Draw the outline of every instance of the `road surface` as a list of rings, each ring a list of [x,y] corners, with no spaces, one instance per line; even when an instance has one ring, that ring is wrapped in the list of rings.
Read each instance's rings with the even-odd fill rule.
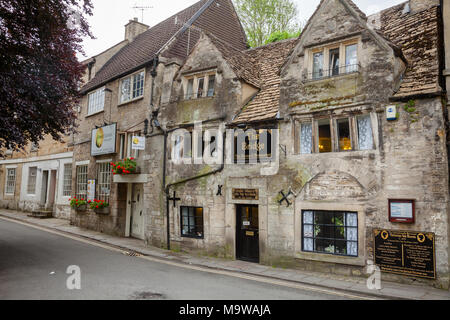
[[[297,300],[312,299],[329,300],[358,298],[358,297],[328,290],[283,285],[269,279],[262,281],[244,278],[217,271],[212,272],[207,269],[178,266],[170,263],[155,261],[150,258],[127,256],[123,251],[93,242],[69,237],[0,218],[0,299],[86,299],[90,300],[105,299],[141,299],[232,300]],[[78,266],[81,273],[81,289],[68,290],[67,279],[72,275],[66,273],[69,266]]]

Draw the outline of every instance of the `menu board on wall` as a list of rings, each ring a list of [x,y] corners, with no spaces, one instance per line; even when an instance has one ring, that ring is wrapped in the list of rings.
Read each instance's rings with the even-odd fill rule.
[[[436,278],[435,261],[435,234],[427,232],[401,231],[384,230],[380,229],[374,229],[374,244],[375,264],[379,266],[381,271],[415,277],[434,279]]]

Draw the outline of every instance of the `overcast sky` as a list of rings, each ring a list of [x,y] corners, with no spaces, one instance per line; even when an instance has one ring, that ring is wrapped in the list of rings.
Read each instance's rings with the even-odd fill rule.
[[[124,25],[134,17],[138,17],[142,22],[142,11],[132,7],[152,7],[143,12],[144,23],[153,26],[181,10],[197,2],[199,0],[96,0],[91,0],[94,6],[93,16],[89,17],[92,32],[96,39],[86,39],[83,43],[84,49],[88,57],[98,54],[124,39]],[[405,2],[405,0],[353,0],[365,14],[371,14],[400,3]],[[301,21],[307,21],[314,12],[321,0],[293,0],[298,6]],[[80,54],[78,56],[80,60],[87,59]]]

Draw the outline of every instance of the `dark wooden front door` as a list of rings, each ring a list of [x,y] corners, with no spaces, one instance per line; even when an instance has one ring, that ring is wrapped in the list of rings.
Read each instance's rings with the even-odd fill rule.
[[[257,205],[237,205],[236,210],[237,217],[236,222],[237,222],[236,227],[236,258],[242,260],[254,262],[259,262],[259,230],[258,207]]]

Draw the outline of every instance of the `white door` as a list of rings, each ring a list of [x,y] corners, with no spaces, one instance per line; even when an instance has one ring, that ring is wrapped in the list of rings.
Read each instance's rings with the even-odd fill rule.
[[[143,194],[143,184],[133,184],[132,194],[131,217],[131,235],[132,237],[144,240],[144,217]]]

